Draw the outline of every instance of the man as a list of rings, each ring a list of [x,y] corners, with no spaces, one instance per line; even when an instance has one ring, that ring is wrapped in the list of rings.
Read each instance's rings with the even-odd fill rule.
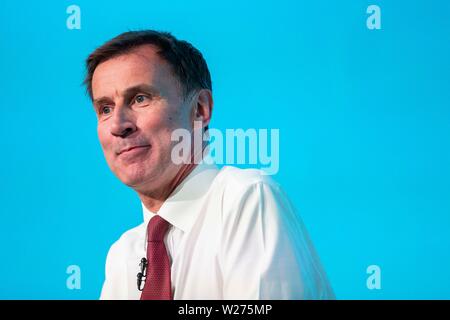
[[[178,40],[170,34],[148,30],[123,33],[97,49],[88,57],[85,83],[98,116],[98,135],[107,163],[116,176],[125,184],[135,190],[141,200],[143,211],[143,224],[124,233],[110,248],[106,262],[106,272],[101,299],[326,299],[334,297],[318,258],[303,226],[286,196],[277,184],[258,170],[244,170],[227,166],[219,170],[216,166],[194,161],[177,162],[172,160],[172,150],[177,142],[170,138],[175,129],[185,129],[194,134],[194,123],[201,123],[200,130],[206,131],[211,118],[213,105],[211,79],[207,65],[200,52],[187,42]],[[189,160],[206,150],[204,144],[200,150],[193,148]]]

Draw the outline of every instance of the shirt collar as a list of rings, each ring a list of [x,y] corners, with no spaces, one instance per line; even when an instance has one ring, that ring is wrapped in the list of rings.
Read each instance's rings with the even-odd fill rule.
[[[180,229],[184,232],[189,231],[193,224],[200,210],[203,198],[206,194],[212,182],[216,176],[219,170],[215,164],[210,164],[202,163],[197,165],[193,171],[181,182],[163,204],[158,212],[158,214],[172,225]],[[148,224],[149,220],[157,214],[147,209],[142,202],[144,223]]]

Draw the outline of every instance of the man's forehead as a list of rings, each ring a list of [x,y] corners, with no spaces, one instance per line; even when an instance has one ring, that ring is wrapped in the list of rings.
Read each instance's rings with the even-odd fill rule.
[[[140,69],[138,74],[145,73],[156,72],[167,67],[167,63],[157,54],[156,50],[153,46],[145,45],[132,50],[132,51],[113,57],[99,64],[94,71],[93,75],[93,79],[112,73],[117,74],[117,72],[125,72],[129,70],[132,75],[136,73],[136,69]]]
[[[129,52],[120,55],[105,61],[98,65],[93,74],[92,83],[92,88],[94,99],[98,96],[109,95],[116,93],[138,84],[145,83],[158,86],[159,82],[173,76],[168,63],[158,56],[157,52],[157,48],[151,45],[143,45]]]

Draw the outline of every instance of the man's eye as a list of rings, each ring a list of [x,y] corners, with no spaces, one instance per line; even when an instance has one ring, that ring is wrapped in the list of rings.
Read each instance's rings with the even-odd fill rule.
[[[136,103],[141,104],[145,103],[148,98],[146,95],[139,94],[141,95],[137,95],[134,100]]]
[[[111,107],[107,106],[104,106],[100,108],[100,114],[104,114],[106,115],[110,113],[111,111]]]

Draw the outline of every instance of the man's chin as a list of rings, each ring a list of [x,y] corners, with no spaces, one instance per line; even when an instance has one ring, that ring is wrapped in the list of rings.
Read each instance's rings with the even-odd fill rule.
[[[129,170],[132,172],[121,172],[120,174],[116,174],[116,175],[121,182],[131,188],[136,189],[141,189],[143,188],[153,181],[157,181],[156,180],[158,176],[158,172],[152,172],[135,170],[133,171]]]
[[[130,187],[138,186],[142,184],[146,179],[145,180],[146,174],[143,172],[138,171],[140,170],[130,170],[131,168],[126,168],[129,170],[126,170],[119,172],[115,172],[116,177],[124,184]]]
[[[118,177],[121,182],[129,187],[134,188],[141,186],[145,183],[146,179],[143,178],[145,177],[139,176],[121,176],[119,177]]]
[[[135,189],[135,191],[141,191],[155,188],[156,187],[160,187],[160,184],[166,180],[168,172],[166,167],[163,165],[158,165],[146,163],[144,164],[140,163],[131,164],[126,166],[115,167],[113,171],[117,178],[124,184],[131,188]]]

